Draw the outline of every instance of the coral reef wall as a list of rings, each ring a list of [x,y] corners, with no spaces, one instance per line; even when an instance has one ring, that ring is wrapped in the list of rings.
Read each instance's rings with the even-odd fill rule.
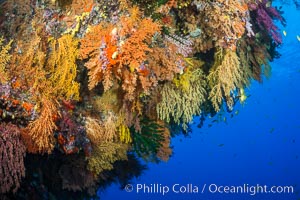
[[[115,171],[116,163],[131,162],[133,154],[149,162],[167,161],[171,155],[170,138],[178,133],[187,134],[194,116],[202,116],[213,115],[222,110],[232,110],[236,102],[244,103],[247,97],[244,91],[252,79],[262,82],[262,75],[268,75],[270,67],[268,63],[278,56],[276,49],[281,43],[281,35],[273,20],[279,20],[284,26],[285,22],[280,10],[272,6],[272,1],[262,0],[214,0],[210,1],[198,0],[148,0],[144,1],[138,0],[5,0],[0,2],[0,140],[1,181],[0,190],[2,195],[15,195],[24,176],[24,157],[26,152],[29,162],[35,156],[44,159],[51,156],[52,162],[66,160],[66,164],[59,168],[58,177],[52,177],[61,180],[61,188],[72,192],[86,191],[88,195],[95,195],[95,190],[91,190],[106,181],[111,182],[109,171]],[[71,184],[68,179],[73,175],[78,178]],[[81,159],[73,159],[74,155],[78,155]],[[85,180],[80,186],[80,177]],[[41,171],[38,176],[46,176]],[[133,177],[130,171],[128,177]]]

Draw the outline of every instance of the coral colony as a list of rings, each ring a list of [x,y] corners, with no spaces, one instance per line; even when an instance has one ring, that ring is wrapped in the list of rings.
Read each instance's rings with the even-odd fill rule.
[[[2,0],[0,14],[0,190],[0,198],[17,197],[21,199],[28,199],[28,191],[42,199],[57,195],[60,188],[63,192],[59,195],[70,195],[80,191],[90,196],[95,196],[97,188],[105,186],[112,182],[119,182],[123,185],[134,176],[138,176],[145,167],[139,163],[139,158],[152,162],[167,161],[171,155],[170,138],[179,133],[187,134],[193,117],[213,115],[223,109],[232,110],[236,101],[245,102],[244,88],[248,86],[252,79],[262,82],[262,76],[268,74],[270,68],[269,62],[278,55],[275,48],[281,44],[281,36],[273,20],[285,23],[280,11],[272,5],[272,1],[262,0],[107,0]]]

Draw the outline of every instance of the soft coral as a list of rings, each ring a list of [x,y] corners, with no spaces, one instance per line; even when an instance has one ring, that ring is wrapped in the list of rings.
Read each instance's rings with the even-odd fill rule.
[[[249,5],[250,10],[254,11],[256,16],[256,20],[258,25],[261,29],[266,29],[273,39],[276,45],[278,45],[282,43],[282,39],[277,26],[274,24],[273,19],[277,19],[278,20],[284,25],[285,25],[285,20],[281,15],[281,14],[277,9],[276,7],[272,7],[272,6],[268,0],[261,0],[263,1],[258,1]]]

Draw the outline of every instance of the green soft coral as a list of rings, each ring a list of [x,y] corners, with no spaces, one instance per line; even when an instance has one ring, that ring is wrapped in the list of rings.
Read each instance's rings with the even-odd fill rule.
[[[162,145],[162,142],[164,139],[162,126],[161,126],[157,123],[156,122],[146,118],[145,118],[141,120],[141,131],[137,132],[133,126],[130,130],[131,134],[132,132],[133,146],[134,150],[137,154],[138,156],[144,158],[142,159],[153,161],[157,160],[156,156],[159,150]]]

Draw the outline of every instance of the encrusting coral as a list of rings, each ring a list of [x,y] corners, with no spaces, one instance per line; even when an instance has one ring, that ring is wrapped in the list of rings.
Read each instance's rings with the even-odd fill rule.
[[[248,22],[248,6],[246,1],[224,0],[218,0],[208,1],[201,0],[195,1],[185,8],[179,10],[179,16],[186,18],[181,25],[183,30],[188,33],[195,39],[195,48],[200,51],[207,51],[214,47],[231,48],[233,51],[236,47],[236,43],[245,33]]]
[[[201,21],[201,28],[203,32],[200,37],[203,37],[203,41],[207,40],[212,40],[215,45],[216,46],[234,49],[236,48],[235,45],[236,41],[241,38],[245,31],[245,23],[244,19],[246,18],[246,13],[248,10],[247,4],[242,1],[228,0],[217,0],[207,3],[206,5],[201,11],[205,14]]]

